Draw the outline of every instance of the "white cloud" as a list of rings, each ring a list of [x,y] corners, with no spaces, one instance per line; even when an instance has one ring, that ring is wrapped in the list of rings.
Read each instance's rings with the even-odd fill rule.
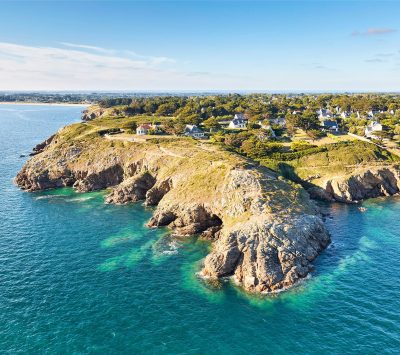
[[[164,91],[251,90],[280,90],[289,91],[298,90],[302,91],[335,90],[397,90],[400,77],[400,71],[393,71],[398,56],[371,56],[375,63],[377,59],[389,61],[388,65],[376,65],[377,70],[367,72],[364,66],[355,67],[347,61],[336,61],[335,66],[331,67],[329,61],[309,63],[300,68],[295,57],[285,63],[272,64],[266,59],[265,64],[256,68],[251,67],[251,58],[246,62],[235,63],[230,57],[226,56],[226,73],[215,72],[210,65],[201,63],[193,57],[191,62],[177,61],[166,56],[148,56],[131,51],[107,49],[86,44],[63,43],[56,47],[32,46],[0,42],[0,90],[93,90]],[[367,59],[365,66],[370,66],[372,61]]]
[[[383,35],[392,33],[397,32],[397,30],[392,28],[370,28],[365,31],[355,31],[351,34],[354,36],[370,36]]]
[[[61,47],[37,47],[10,43],[0,42],[0,90],[160,90],[165,89],[174,90],[198,88],[200,90],[226,84],[225,76],[211,75],[207,76],[176,69],[178,65],[175,60],[164,56],[158,57],[141,55],[131,51],[117,51],[84,44],[78,44],[63,42]]]
[[[102,53],[111,54],[114,52],[111,50],[95,46],[80,44],[76,44],[68,42],[60,42],[61,45],[68,47],[80,49],[90,50]]]

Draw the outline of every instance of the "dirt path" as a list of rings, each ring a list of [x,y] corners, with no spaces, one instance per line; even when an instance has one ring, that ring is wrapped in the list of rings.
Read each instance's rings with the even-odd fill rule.
[[[164,153],[170,156],[180,158],[188,158],[185,156],[183,156],[170,151],[162,147],[161,148],[158,144],[158,148]]]
[[[145,140],[140,140],[139,138],[131,137],[121,137],[121,136],[105,134],[103,137],[106,139],[111,140],[115,140],[131,142],[145,142]]]
[[[372,167],[381,167],[385,165],[391,165],[389,164],[373,164],[369,163],[367,164],[363,164],[345,165],[342,167],[347,168],[355,168]],[[320,165],[318,166],[314,166],[298,167],[295,169],[306,169],[323,168],[328,168],[336,166],[334,165]]]

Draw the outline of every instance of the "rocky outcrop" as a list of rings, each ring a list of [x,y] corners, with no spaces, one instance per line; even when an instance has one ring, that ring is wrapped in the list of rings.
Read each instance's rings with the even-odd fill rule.
[[[193,204],[181,206],[179,204],[171,205],[169,204],[166,206],[158,208],[148,224],[149,227],[162,226],[167,225],[174,230],[174,233],[183,236],[188,236],[204,232],[206,233],[211,230],[215,231],[220,230],[212,227],[220,227],[222,224],[222,220],[208,208],[203,204]]]
[[[29,191],[39,190],[63,186],[72,186],[81,192],[108,188],[112,190],[106,198],[107,203],[124,203],[142,201],[148,205],[156,206],[153,216],[148,223],[149,227],[168,226],[177,234],[182,236],[196,234],[213,241],[212,250],[205,260],[201,274],[209,278],[217,278],[231,274],[239,285],[250,291],[261,292],[275,291],[292,285],[308,274],[312,267],[311,262],[326,247],[330,239],[314,205],[302,188],[279,177],[269,169],[254,166],[244,159],[213,146],[205,147],[188,139],[173,141],[139,143],[114,141],[93,134],[91,128],[84,134],[86,127],[73,127],[77,134],[71,139],[71,130],[57,134],[55,143],[45,147],[43,151],[29,160],[18,174],[15,180],[18,186]]]
[[[148,206],[154,206],[158,204],[164,196],[165,194],[169,192],[172,187],[172,183],[171,179],[167,179],[167,180],[162,181],[148,190],[146,193],[145,200],[145,204]]]
[[[330,201],[336,201],[348,203],[356,203],[369,198],[373,198],[383,196],[391,196],[400,193],[400,171],[397,165],[392,166],[386,166],[367,168],[369,167],[361,167],[356,169],[350,174],[328,177],[318,183],[318,185],[310,186],[308,190],[312,197]]]
[[[131,202],[135,202],[143,200],[146,198],[146,194],[154,185],[156,180],[152,175],[147,172],[139,175],[133,176],[125,180],[115,188],[113,190],[106,198],[106,203],[125,204]]]
[[[31,156],[41,153],[47,146],[51,144],[55,136],[56,135],[53,135],[51,136],[41,143],[37,144],[32,150],[32,153],[30,153],[30,157]]]
[[[221,236],[215,244],[212,252],[206,258],[203,276],[219,277],[233,274],[236,281],[246,289],[260,292],[273,291],[291,286],[298,280],[306,276],[312,268],[310,262],[316,258],[320,251],[328,245],[330,240],[326,233],[325,227],[320,219],[315,216],[300,216],[289,223],[279,220],[272,220],[268,218],[253,218]]]
[[[92,106],[82,111],[82,117],[81,117],[83,121],[90,121],[102,116],[105,112],[106,110],[101,108],[97,106]]]

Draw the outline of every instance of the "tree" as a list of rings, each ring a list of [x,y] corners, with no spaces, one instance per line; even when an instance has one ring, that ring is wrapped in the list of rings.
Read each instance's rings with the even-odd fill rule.
[[[161,104],[158,108],[156,112],[157,115],[164,116],[172,115],[175,113],[176,109],[176,105],[172,102],[166,102],[168,103]]]
[[[307,135],[314,141],[314,140],[319,139],[326,135],[325,133],[319,130],[315,129],[311,129],[306,131]]]
[[[176,135],[183,134],[185,128],[185,124],[182,123],[182,122],[171,120],[169,120],[165,123],[164,128],[165,132],[169,134]]]
[[[219,121],[218,118],[214,117],[211,117],[203,121],[203,124],[205,128],[216,131],[217,129],[218,131],[221,127],[219,123],[217,122]]]
[[[396,125],[394,129],[394,134],[399,135],[400,135],[400,125]]]
[[[318,129],[319,125],[319,121],[318,116],[314,111],[308,110],[306,110],[301,114],[300,119],[299,126],[307,132],[309,130],[314,130]]]
[[[286,126],[289,133],[294,134],[296,131],[296,129],[299,125],[300,120],[299,115],[293,114],[290,112],[288,112],[285,117],[286,121]]]

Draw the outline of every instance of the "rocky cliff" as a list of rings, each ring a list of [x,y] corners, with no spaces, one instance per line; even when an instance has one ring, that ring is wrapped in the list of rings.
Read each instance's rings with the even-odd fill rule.
[[[85,121],[90,121],[100,117],[106,112],[106,110],[96,105],[93,105],[82,111],[82,120]]]
[[[388,196],[397,195],[400,191],[400,171],[397,165],[387,166],[383,165],[378,167],[360,167],[355,169],[351,173],[330,177],[326,177],[317,182],[315,186],[310,186],[308,190],[312,197],[320,198],[330,201],[336,201],[348,203],[356,203],[365,199],[383,196]]]
[[[302,157],[297,160],[288,162],[283,165],[283,173],[288,177],[302,184],[308,191],[312,197],[333,201],[352,203],[359,202],[365,199],[398,194],[400,190],[400,178],[399,157],[370,143],[356,141],[326,146],[324,151]]]
[[[140,201],[155,207],[154,215],[148,223],[149,227],[168,226],[178,235],[200,234],[213,240],[212,250],[206,258],[201,272],[205,277],[216,278],[232,275],[237,283],[249,291],[264,292],[278,290],[292,285],[309,273],[312,261],[328,244],[330,240],[324,225],[307,193],[300,187],[279,177],[269,169],[257,167],[240,157],[222,150],[217,147],[187,139],[155,139],[138,143],[116,138],[110,139],[100,135],[91,125],[83,123],[66,127],[45,144],[41,152],[30,159],[15,178],[16,184],[25,190],[32,191],[71,185],[81,192],[109,188],[106,203],[124,203]]]

